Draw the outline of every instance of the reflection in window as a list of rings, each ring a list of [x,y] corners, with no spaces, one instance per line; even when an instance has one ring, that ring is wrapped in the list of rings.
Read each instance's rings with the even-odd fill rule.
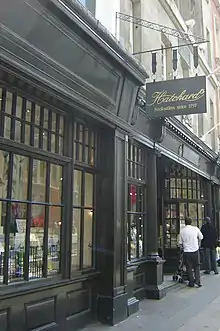
[[[95,156],[96,156],[97,144],[97,138],[95,132],[89,128],[86,127],[78,123],[75,123],[74,128],[74,156],[75,160],[86,164],[92,167],[94,167],[96,163]]]
[[[139,180],[144,180],[146,176],[145,175],[146,166],[145,165],[145,156],[144,149],[138,145],[132,144],[129,141],[128,146],[128,177],[133,178]]]
[[[185,217],[188,216],[192,218],[192,224],[196,226],[201,227],[204,220],[205,192],[205,181],[197,174],[189,169],[175,163],[172,163],[167,166],[165,170],[166,174],[165,183],[165,189],[166,211],[165,221],[167,224],[165,231],[166,243],[166,247],[177,247],[177,239],[178,231],[180,231],[181,227],[185,225]],[[171,223],[175,229],[173,235],[171,232]],[[173,199],[173,204],[169,201]],[[173,210],[175,210],[175,215],[173,215]]]
[[[143,146],[139,144],[128,142],[128,177],[131,182],[128,186],[128,199],[127,222],[127,229],[128,233],[127,238],[128,250],[128,259],[129,261],[143,257],[143,248],[144,221],[146,216],[145,201],[146,197],[145,197],[146,163],[146,154]]]
[[[165,206],[165,247],[177,247],[177,241],[180,228],[178,216],[177,211],[177,205],[175,204],[169,204]],[[184,222],[185,224],[184,205],[182,210],[182,207],[181,210],[181,217],[183,217],[184,218]]]
[[[90,173],[79,170],[74,170],[73,200],[73,213],[72,236],[72,270],[83,269],[91,268],[93,263],[92,254],[93,241],[94,221],[94,205],[93,198],[94,186],[93,182],[95,177]]]
[[[57,273],[60,269],[60,231],[62,223],[62,214],[61,216],[62,211],[61,207],[57,207],[53,206],[49,208],[49,216],[48,237],[48,246],[47,267],[47,271],[48,276],[53,274],[57,274]]]
[[[144,205],[144,191],[145,191],[143,186],[137,186],[129,183],[128,190],[128,260],[139,258],[143,256],[143,231],[145,214]]]
[[[60,237],[62,222],[62,166],[37,159],[32,159],[25,156],[0,150],[0,283],[5,283],[16,282],[20,280],[28,280],[51,276],[60,272]],[[4,262],[5,256],[8,262],[8,274],[4,273]],[[8,245],[5,247],[5,237],[8,237]]]
[[[20,155],[14,154],[13,159],[13,172],[12,183],[12,199],[17,200],[27,200],[28,186],[28,180],[29,162],[29,158]]]
[[[6,89],[0,88],[1,110],[3,110],[1,118],[4,127],[4,131],[0,133],[5,138],[11,139],[16,141],[55,153],[63,155],[64,122],[63,116],[39,105],[34,102],[20,96],[15,93],[11,93]]]
[[[72,232],[72,258],[71,260],[72,270],[79,270],[80,268],[80,243],[81,231],[80,227],[81,221],[81,210],[79,209],[74,209],[73,212]]]

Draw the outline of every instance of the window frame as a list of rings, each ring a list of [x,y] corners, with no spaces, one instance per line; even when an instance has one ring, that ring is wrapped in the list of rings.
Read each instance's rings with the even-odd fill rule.
[[[164,179],[164,205],[165,203],[163,219],[164,247],[167,248],[175,248],[171,244],[171,232],[167,231],[166,225],[168,220],[171,224],[172,219],[173,220],[179,221],[179,225],[177,225],[176,233],[176,245],[178,239],[179,229],[181,225],[180,212],[180,205],[184,204],[185,211],[184,209],[185,216],[189,214],[189,208],[192,204],[196,205],[196,209],[197,219],[193,219],[197,226],[200,226],[200,222],[204,220],[199,219],[199,206],[203,207],[205,212],[206,203],[205,188],[206,183],[204,179],[198,174],[189,169],[175,163],[167,163]],[[169,209],[171,210],[172,205],[176,205],[176,217],[166,217],[166,207],[170,206]],[[167,233],[169,232],[170,236],[169,245],[167,244],[168,240]],[[186,196],[182,193],[186,191]],[[178,187],[178,182],[180,184]]]
[[[72,160],[68,155],[68,134],[66,128],[66,120],[67,114],[58,108],[47,103],[31,95],[25,91],[14,88],[3,82],[0,82],[0,88],[18,96],[24,99],[28,99],[33,105],[36,104],[40,107],[50,109],[51,114],[55,114],[63,117],[64,132],[63,135],[63,154],[56,154],[49,149],[45,150],[30,144],[26,144],[22,141],[17,141],[10,139],[4,138],[4,120],[5,116],[0,116],[0,149],[11,154],[13,153],[21,156],[28,157],[29,163],[34,159],[57,165],[62,167],[63,171],[62,192],[62,199],[64,200],[68,197],[66,193],[63,189],[64,182],[66,182],[66,174],[68,167]],[[67,267],[64,260],[66,249],[64,241],[62,238],[62,233],[65,233],[66,224],[64,223],[67,206],[63,204],[59,206],[62,208],[62,212],[61,216],[63,221],[62,222],[60,232],[60,273],[52,276],[44,277],[46,273],[42,274],[42,278],[37,279],[36,286],[38,287],[49,282],[55,282],[62,281],[62,278],[67,278]],[[33,286],[33,282],[28,280],[27,276],[23,277],[26,278],[20,282],[12,283],[9,284],[8,279],[9,275],[6,275],[6,271],[4,271],[4,284],[1,286],[6,286],[7,291],[11,291],[11,289],[14,285],[18,286],[18,289],[28,286]],[[26,201],[22,200],[11,199],[7,200],[9,206],[10,201],[15,202],[28,203],[30,206],[36,204],[30,199]],[[35,126],[31,121],[27,123],[30,125],[30,143],[33,138],[33,129]],[[16,121],[16,118],[13,105],[11,115],[12,121]],[[13,174],[13,163],[9,164],[11,177]],[[1,99],[0,103],[1,107],[0,112],[4,111],[4,106]],[[53,205],[48,202],[43,205],[47,205],[49,214],[49,207]],[[48,237],[44,236],[45,248]],[[44,269],[46,271],[47,261],[44,261]],[[25,235],[26,246],[29,239]],[[8,260],[5,256],[5,265],[7,266]],[[28,255],[28,250],[25,258],[27,261]],[[6,234],[7,239],[5,239],[8,243],[8,234]],[[47,259],[47,254],[45,254],[44,260]],[[29,261],[26,265],[26,275],[27,273],[27,267]],[[13,139],[13,134],[9,137]],[[20,118],[20,120],[24,120],[24,118]],[[26,212],[30,215],[30,211]],[[50,128],[48,125],[48,131]],[[6,199],[1,199],[2,201]],[[8,250],[7,245],[6,248]]]
[[[82,236],[80,233],[80,248],[78,259],[79,257],[79,268],[72,268],[72,236],[71,239],[71,254],[70,273],[70,277],[72,278],[77,275],[83,275],[89,272],[96,271],[96,256],[95,252],[96,238],[96,188],[97,176],[99,173],[99,161],[98,157],[99,143],[99,130],[95,125],[91,125],[85,122],[78,118],[74,118],[73,126],[73,158],[72,169],[73,175],[75,170],[81,171],[82,175],[81,182],[81,204],[83,200],[85,195],[83,191],[85,188],[84,183],[86,182],[83,178],[87,173],[93,175],[93,195],[92,199],[93,204],[92,208],[84,205],[74,205],[72,200],[72,215],[71,236],[73,233],[73,215],[75,209],[80,209],[80,232],[84,229],[84,210],[93,210],[92,221],[92,241],[91,248],[92,252],[91,261],[92,259],[91,267],[83,268],[83,262],[84,250],[83,246],[84,232]],[[89,160],[89,148],[93,149],[94,153],[94,160],[93,164],[85,161],[85,157],[83,155],[87,146],[88,148],[88,162]],[[83,128],[82,141],[80,141],[79,136],[79,127]],[[79,154],[79,146],[82,146],[82,158],[80,161]],[[88,131],[88,143],[85,142],[85,131]],[[90,140],[93,135],[93,147],[91,143],[90,145]],[[74,190],[74,174],[73,179],[72,190]]]
[[[47,268],[48,254],[48,227],[50,207],[57,207],[61,208],[61,217],[60,240],[60,257],[62,256],[62,235],[64,224],[64,209],[65,207],[63,202],[64,198],[64,182],[62,179],[62,189],[61,204],[55,204],[51,203],[49,198],[50,192],[50,179],[51,174],[49,171],[49,165],[54,164],[63,168],[63,175],[65,171],[66,162],[53,162],[49,157],[47,158],[41,157],[33,152],[32,155],[28,155],[21,150],[11,150],[7,147],[1,145],[1,150],[9,153],[10,160],[9,163],[8,173],[7,198],[1,197],[0,202],[5,202],[7,205],[6,224],[9,225],[11,213],[11,208],[12,204],[17,203],[26,205],[27,220],[26,221],[25,249],[24,264],[24,278],[17,282],[18,286],[23,281],[29,281],[29,271],[30,233],[32,226],[31,222],[32,218],[31,210],[33,206],[42,206],[45,210],[45,216],[43,242],[43,266],[42,275],[39,279],[39,281],[51,278],[61,278],[64,271],[61,266],[62,262],[60,258],[59,263],[60,272],[55,275],[49,276]],[[12,187],[13,165],[13,155],[20,155],[28,158],[29,165],[28,178],[28,194],[26,199],[15,199],[11,197]],[[32,192],[31,188],[33,184],[33,159],[45,162],[46,164],[46,171],[45,200],[48,200],[41,203],[42,202],[32,200]],[[9,239],[10,235],[8,226],[6,226],[6,230],[4,236],[5,245],[4,266],[3,268],[4,272],[4,276],[3,285],[9,285],[8,260],[9,262]],[[13,283],[9,284],[13,286]]]
[[[127,263],[131,264],[144,258],[145,252],[145,245],[146,247],[145,238],[145,231],[147,215],[146,206],[147,208],[147,151],[145,147],[141,144],[135,141],[130,141],[129,139],[127,146],[128,151],[127,152],[127,165],[128,169],[127,174],[127,209],[126,213],[127,219]],[[142,233],[142,254],[140,257],[139,247],[140,249],[140,237],[138,238],[136,237],[137,242],[136,243],[136,249],[137,253],[135,258],[131,258],[131,245],[132,239],[131,241],[130,219],[130,215],[141,215],[138,217],[142,217],[142,222],[138,224],[143,228]],[[142,211],[135,211],[129,210],[129,204],[130,192],[129,190],[130,186],[134,186],[137,188],[142,188],[143,200]],[[132,166],[132,171],[128,171],[132,163],[137,166],[140,166],[142,169],[140,173],[143,175],[139,179],[134,172]],[[134,149],[136,148],[141,150],[141,160],[131,159],[134,154]],[[140,151],[138,151],[136,155],[140,155]],[[130,147],[133,151],[131,154]],[[138,236],[139,231],[137,231]]]

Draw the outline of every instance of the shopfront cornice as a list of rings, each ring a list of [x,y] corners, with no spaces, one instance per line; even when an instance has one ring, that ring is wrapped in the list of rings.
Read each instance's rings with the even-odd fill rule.
[[[144,85],[148,75],[146,71],[142,65],[136,61],[132,55],[124,49],[117,39],[97,20],[90,13],[86,8],[74,0],[41,0],[42,5],[46,6],[45,5],[47,1],[49,5],[54,5],[57,9],[75,24],[76,24],[81,28],[83,32],[100,46],[101,50],[105,50],[107,54],[113,58],[138,81],[139,85]]]
[[[174,118],[170,118],[165,121],[165,123],[166,127],[170,129],[172,131],[177,135],[179,136],[195,149],[202,154],[211,161],[212,161],[216,162],[218,158],[218,155],[211,149],[200,139],[183,125],[178,119]]]

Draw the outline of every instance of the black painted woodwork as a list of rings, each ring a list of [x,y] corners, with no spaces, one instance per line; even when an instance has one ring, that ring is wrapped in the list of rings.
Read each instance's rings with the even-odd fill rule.
[[[125,216],[124,211],[126,182],[125,181],[125,151],[126,145],[125,136],[123,133],[107,128],[103,128],[102,132],[100,160],[100,165],[103,170],[101,177],[99,178],[97,190],[98,197],[97,202],[97,231],[96,235],[97,239],[97,265],[98,269],[101,273],[97,290],[98,294],[97,301],[97,315],[99,320],[106,324],[114,325],[127,317],[127,298],[126,286],[125,247]]]
[[[126,215],[127,187],[126,138],[127,134],[147,147],[153,149],[155,140],[164,155],[168,152],[181,163],[187,162],[209,178],[214,175],[210,164],[214,162],[213,155],[206,155],[207,150],[199,151],[185,140],[187,132],[182,135],[172,127],[163,122],[149,121],[145,112],[135,105],[138,88],[145,83],[145,71],[127,54],[119,46],[92,17],[85,14],[79,7],[68,0],[69,4],[76,15],[73,20],[63,9],[56,5],[50,6],[50,2],[46,0],[40,1],[30,0],[31,7],[21,1],[4,0],[0,13],[0,20],[3,24],[0,57],[0,81],[16,91],[20,91],[34,100],[40,100],[46,106],[53,107],[65,114],[66,120],[65,136],[66,143],[64,147],[66,157],[53,154],[53,161],[64,162],[66,175],[64,177],[65,199],[67,206],[64,211],[65,226],[62,230],[62,235],[66,238],[62,245],[61,267],[63,271],[62,278],[45,280],[2,287],[0,297],[1,302],[0,315],[1,331],[22,331],[39,329],[47,331],[70,331],[78,329],[92,320],[97,319],[104,323],[112,325],[119,322],[138,309],[138,300],[146,297],[159,299],[165,295],[163,284],[163,260],[158,257],[158,220],[162,212],[157,212],[157,174],[157,156],[154,150],[150,154],[147,162],[148,172],[147,199],[148,199],[145,256],[141,261],[137,261],[132,273],[131,282],[127,278],[127,224]],[[97,269],[76,275],[71,280],[70,259],[72,219],[72,189],[70,183],[73,179],[72,149],[68,142],[73,139],[73,121],[74,117],[96,125],[100,131],[100,142],[99,173],[96,180],[97,194],[97,212],[94,254]],[[19,149],[28,155],[33,155],[33,148],[0,137],[0,146],[15,153]],[[77,66],[73,56],[51,41],[59,39],[60,43],[85,58],[87,67]],[[37,154],[46,159],[49,154],[45,151],[36,150]],[[98,71],[106,74],[105,80],[98,76]],[[163,193],[160,197],[160,203],[163,204]],[[104,45],[100,35],[109,46]],[[161,124],[166,126],[166,135]],[[84,19],[82,25],[78,16]],[[34,27],[35,19],[40,19]],[[89,31],[90,26],[96,33]],[[26,17],[25,26],[22,17]],[[44,28],[43,34],[38,32]],[[47,17],[50,22],[46,24]]]
[[[163,266],[165,261],[159,256],[158,251],[158,209],[157,205],[158,201],[157,184],[157,154],[155,150],[151,150],[148,154],[148,165],[147,169],[148,181],[148,202],[147,206],[148,210],[148,215],[146,231],[147,253],[147,259],[145,267],[146,273],[145,283],[146,297],[152,299],[159,299],[163,298],[166,294],[165,290],[163,286]]]

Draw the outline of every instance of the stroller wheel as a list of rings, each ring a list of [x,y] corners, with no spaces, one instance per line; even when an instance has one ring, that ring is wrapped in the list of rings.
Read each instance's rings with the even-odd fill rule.
[[[181,277],[179,280],[179,283],[183,283],[183,279]]]

